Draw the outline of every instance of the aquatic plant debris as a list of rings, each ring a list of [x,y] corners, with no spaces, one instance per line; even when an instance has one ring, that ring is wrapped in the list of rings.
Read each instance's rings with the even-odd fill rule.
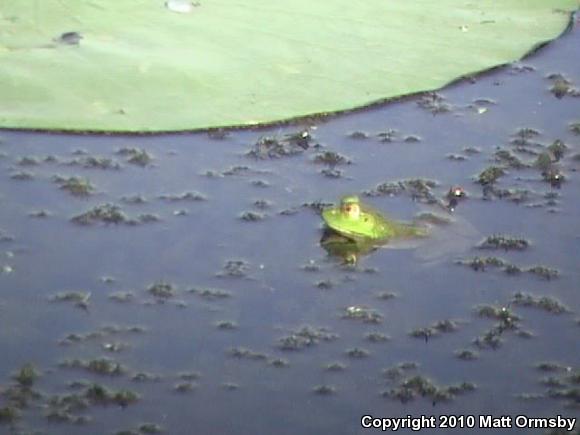
[[[246,156],[261,160],[268,159],[275,159],[285,157],[294,156],[302,153],[311,146],[313,138],[307,129],[297,133],[285,135],[283,137],[269,136],[260,137],[254,145],[246,154]]]
[[[98,156],[81,156],[65,162],[66,165],[71,166],[79,166],[86,169],[116,170],[121,170],[121,165],[115,160],[110,158]]]
[[[354,305],[345,308],[341,316],[342,318],[349,319],[359,320],[364,323],[371,323],[378,324],[383,322],[383,315],[371,308],[366,307],[364,306]]]
[[[550,375],[541,377],[537,381],[545,387],[544,394],[539,396],[545,399],[545,397],[557,400],[564,401],[567,406],[572,409],[576,407],[580,400],[580,367],[566,366],[556,362],[542,362],[535,366],[536,370],[546,373]]]
[[[562,314],[570,311],[568,308],[556,299],[546,296],[537,296],[521,292],[514,293],[512,304],[525,307],[531,307],[541,309],[547,312],[555,314]]]
[[[226,352],[232,357],[239,359],[244,359],[264,361],[268,361],[268,355],[261,352],[257,352],[247,348],[243,347],[233,347]]]
[[[228,298],[232,296],[231,292],[224,290],[220,289],[206,288],[192,288],[187,291],[190,293],[195,294],[204,299],[209,300],[216,300]]]
[[[501,168],[496,166],[490,166],[481,172],[478,176],[478,182],[482,185],[487,186],[485,185],[490,185],[494,183],[501,177],[507,173]]]
[[[547,78],[553,82],[550,88],[550,91],[556,98],[561,99],[566,96],[580,97],[580,90],[575,87],[572,81],[563,75],[559,73],[550,74]]]
[[[428,378],[422,375],[416,375],[402,380],[394,387],[381,392],[383,396],[398,400],[402,403],[406,403],[414,400],[418,397],[422,397],[430,399],[434,405],[439,402],[446,402],[450,401],[459,395],[476,390],[476,385],[470,382],[463,382],[457,385],[439,386]]]
[[[514,237],[503,235],[493,235],[489,236],[477,245],[478,248],[483,249],[502,249],[506,251],[511,250],[521,251],[526,249],[530,246],[530,242],[526,239]]]
[[[160,281],[151,285],[147,288],[147,292],[159,300],[163,300],[171,298],[175,296],[177,291],[174,285],[170,283],[162,281]]]
[[[530,338],[534,335],[528,331],[522,329],[520,324],[521,318],[516,314],[507,306],[479,305],[474,308],[479,317],[497,320],[497,323],[481,335],[475,338],[472,343],[480,349],[498,349],[503,343],[503,336],[505,332],[513,332],[518,338]]]
[[[98,375],[115,376],[119,376],[126,373],[126,368],[118,362],[108,358],[96,358],[98,359],[88,360],[72,359],[63,361],[58,365],[63,368],[70,368],[83,369],[87,371]]]
[[[68,302],[73,303],[75,307],[83,309],[88,309],[89,300],[91,296],[91,292],[75,291],[63,291],[49,297],[49,302]]]
[[[106,203],[94,207],[86,212],[75,216],[71,218],[71,222],[84,226],[89,226],[101,223],[108,225],[109,224],[113,224],[117,225],[121,224],[133,226],[146,223],[156,222],[160,219],[156,215],[148,214],[141,214],[134,218],[130,218],[122,211],[121,207],[115,204]]]
[[[137,148],[129,148],[125,147],[117,151],[117,155],[125,156],[127,159],[127,163],[138,166],[143,167],[150,165],[153,159],[153,158],[146,150]]]
[[[246,261],[242,260],[228,260],[224,265],[221,271],[216,274],[216,276],[220,277],[243,278],[247,277],[250,266]]]
[[[129,326],[107,325],[93,331],[85,333],[70,333],[58,341],[59,344],[65,346],[88,341],[104,339],[105,338],[122,334],[137,334],[144,333],[145,329],[140,326]]]
[[[199,201],[204,201],[207,199],[206,196],[201,193],[193,191],[189,191],[181,194],[170,195],[166,194],[160,195],[159,198],[163,200],[172,202],[187,201],[192,201],[190,202]]]
[[[368,357],[371,353],[367,350],[362,348],[354,347],[356,348],[351,348],[346,350],[345,354],[349,357],[355,359],[360,359]]]
[[[479,355],[478,352],[468,349],[460,349],[455,352],[455,356],[459,359],[466,361],[472,361],[478,359]]]
[[[72,196],[85,197],[90,196],[94,192],[95,188],[92,184],[88,179],[74,176],[70,177],[65,177],[57,175],[52,178],[54,182],[59,185],[60,189],[69,192]]]
[[[415,200],[429,204],[434,204],[438,202],[438,200],[432,191],[436,187],[438,186],[438,182],[434,180],[417,178],[418,179],[409,179],[383,182],[374,188],[363,192],[364,196],[397,196],[405,194]]]
[[[33,364],[28,363],[21,367],[17,374],[15,374],[13,378],[17,381],[20,386],[28,388],[32,386],[39,377],[40,375],[36,368],[35,368]]]
[[[559,277],[560,272],[556,269],[542,265],[537,265],[529,267],[520,266],[510,263],[499,257],[478,257],[461,259],[455,261],[456,264],[468,266],[475,271],[485,271],[489,267],[497,268],[502,270],[509,275],[518,275],[524,272],[526,272],[548,281]]]
[[[449,333],[457,331],[459,328],[459,322],[454,320],[449,319],[445,319],[434,323],[428,327],[419,328],[412,330],[409,334],[411,337],[424,339],[426,342],[432,337],[434,337],[444,333]]]
[[[113,405],[117,405],[124,408],[131,404],[137,402],[140,398],[139,394],[129,390],[111,390],[105,387],[95,383],[86,390],[85,395],[88,400],[92,403],[104,406]]]
[[[331,332],[325,328],[316,328],[308,326],[304,326],[288,335],[279,339],[279,348],[283,350],[294,351],[299,350],[319,344],[322,341],[326,342],[335,340],[339,338],[337,334]]]
[[[428,92],[421,97],[417,103],[418,106],[432,113],[433,115],[450,112],[453,107],[447,102],[443,96],[436,92]]]
[[[451,0],[430,1],[426,3],[370,1],[349,3],[348,9],[338,0],[315,3],[297,0],[281,10],[265,0],[206,2],[194,9],[195,2],[170,0],[163,11],[161,2],[141,0],[129,3],[106,0],[97,3],[68,0],[44,0],[41,21],[33,8],[19,2],[4,2],[0,10],[6,32],[0,37],[3,67],[0,75],[1,127],[58,130],[136,132],[174,131],[258,124],[355,108],[387,98],[440,88],[456,79],[519,59],[534,48],[558,36],[566,27],[578,0],[545,0],[532,6],[522,0],[484,1],[466,4]],[[422,99],[422,106],[436,114],[452,109],[435,92]],[[23,69],[37,73],[22,74]]]

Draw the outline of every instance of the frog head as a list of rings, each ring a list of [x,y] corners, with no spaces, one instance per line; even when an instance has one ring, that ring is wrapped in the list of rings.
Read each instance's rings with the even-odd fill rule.
[[[346,196],[341,199],[340,210],[344,217],[355,221],[360,219],[361,212],[360,203],[358,196],[353,195],[351,196]]]
[[[368,214],[365,214],[362,208],[363,207],[357,196],[344,196],[338,206],[328,208],[322,211],[322,216],[328,227],[344,235],[360,237],[368,237],[375,238],[373,220],[369,218]]]

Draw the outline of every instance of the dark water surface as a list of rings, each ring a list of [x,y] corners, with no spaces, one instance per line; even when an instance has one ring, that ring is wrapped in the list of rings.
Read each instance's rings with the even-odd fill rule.
[[[556,72],[580,87],[580,34],[577,28],[525,61],[440,91],[452,111],[434,114],[418,105],[419,98],[329,120],[309,130],[320,148],[310,148],[297,156],[258,160],[245,155],[261,137],[300,132],[301,126],[234,132],[220,140],[200,134],[147,137],[93,137],[6,132],[0,134],[0,231],[0,309],[0,408],[15,404],[8,391],[26,395],[11,377],[25,364],[32,363],[42,374],[33,386],[42,396],[29,399],[16,423],[0,422],[0,433],[106,434],[155,423],[171,434],[359,434],[362,414],[384,417],[451,414],[580,417],[580,176],[580,135],[569,127],[580,120],[580,99],[574,92],[557,99],[550,91]],[[322,220],[308,203],[337,201],[344,194],[365,192],[384,182],[419,178],[438,181],[429,193],[442,199],[451,185],[463,185],[469,196],[456,210],[457,221],[467,223],[470,230],[460,236],[452,229],[442,229],[436,243],[425,242],[415,250],[378,249],[349,267],[320,247]],[[558,139],[567,145],[563,158],[553,166],[566,177],[560,189],[550,186],[535,167],[517,169],[493,160],[497,149],[507,150],[527,164],[537,159],[509,142],[521,128],[535,129],[539,134],[528,139],[525,149],[540,152]],[[103,203],[118,204],[129,217],[154,213],[161,221],[136,225],[98,223],[84,227],[69,219]],[[369,197],[364,200],[398,219],[408,220],[430,207],[406,193]],[[84,379],[116,390],[127,389],[140,394],[140,400],[125,407],[95,403],[87,398],[86,387],[70,388],[69,382]],[[505,167],[508,173],[497,181],[494,189],[526,189],[524,197],[483,199],[483,187],[476,182],[477,174],[492,164]],[[497,336],[502,342],[495,350],[473,342],[499,322],[478,315],[476,306],[483,304],[511,310],[511,317]],[[88,361],[104,357],[123,364],[125,371],[115,376],[59,366],[60,362],[77,358]],[[523,251],[481,250],[474,247],[483,238],[497,234],[527,239],[531,245]],[[78,198],[59,188],[54,175],[86,177],[96,188],[92,196]],[[523,270],[517,275],[489,266],[481,272],[455,262],[476,257],[500,257]],[[353,164],[336,166],[342,176],[328,177],[319,172],[330,167],[314,163],[316,154],[331,150],[351,159]],[[66,163],[87,155],[110,158],[122,165],[120,169],[88,169]],[[568,310],[561,314],[513,303],[516,291],[529,294],[548,305],[559,302]],[[144,332],[127,331],[58,343],[69,334],[87,334],[107,325],[144,327]],[[456,321],[457,331],[419,339],[409,333],[447,319]],[[320,333],[307,344],[302,336],[291,337],[301,349],[283,350],[279,341],[307,325]],[[144,148],[154,159],[143,168],[116,152],[123,147]],[[376,324],[342,317],[348,307],[361,307],[380,314]],[[58,292],[91,292],[85,307],[71,302],[50,302]],[[54,396],[74,393],[89,405],[84,410],[54,404]],[[412,385],[435,383],[438,389],[406,398],[394,397],[398,386],[419,375],[398,392],[412,395]],[[146,288],[161,281],[173,285],[176,295],[165,299],[152,296]],[[416,362],[417,368],[399,370],[399,377],[390,381],[382,371],[405,362]],[[525,271],[536,264],[555,269],[560,275],[549,279]],[[51,421],[46,416],[57,411],[62,419],[91,416],[87,424]],[[173,200],[159,196],[201,192],[207,200]],[[471,382],[476,390],[452,395],[446,387]],[[224,264],[242,260],[239,276],[224,275]],[[477,352],[477,359],[465,362],[454,354],[463,348]],[[130,292],[134,296],[123,304],[109,298],[116,292]],[[372,343],[365,336],[372,331],[386,335],[389,341]],[[392,142],[381,142],[377,135],[392,128],[397,132]],[[155,375],[159,379],[139,382],[131,379],[139,371]],[[248,210],[263,215],[261,220],[249,222],[239,217]],[[193,288],[222,289],[222,296],[188,291]],[[496,429],[495,433],[544,433],[540,430]],[[535,367],[545,361],[561,364],[548,373]],[[127,204],[122,198],[142,194],[145,204]],[[357,358],[346,353],[354,348],[366,350],[369,356]],[[324,370],[327,363],[342,362],[344,371]],[[219,175],[238,165],[250,168],[233,175]],[[28,181],[11,178],[24,170],[34,177]],[[105,347],[116,342],[128,346],[114,353]],[[174,387],[191,381],[192,391],[178,392]],[[231,356],[231,348],[249,349],[241,357]],[[367,139],[350,138],[352,131],[367,132]],[[22,165],[25,156],[35,157],[38,164]],[[50,213],[46,218],[29,216],[41,209]],[[420,142],[404,142],[407,135],[419,136]],[[380,292],[393,292],[395,298],[380,299]],[[449,153],[467,157],[460,162],[448,158]],[[465,153],[466,146],[480,149],[478,154]],[[267,201],[265,210],[255,207],[258,200]],[[465,432],[440,429],[436,433]]]

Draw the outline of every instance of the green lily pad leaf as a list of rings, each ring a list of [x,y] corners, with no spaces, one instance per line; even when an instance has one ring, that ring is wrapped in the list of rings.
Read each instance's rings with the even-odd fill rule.
[[[0,127],[82,131],[147,132],[191,130],[229,126],[247,126],[316,114],[346,110],[401,95],[439,88],[457,78],[516,60],[535,47],[558,36],[569,23],[570,13],[578,7],[578,0],[434,0],[400,1],[292,0],[282,3],[265,0],[202,0],[198,2],[151,0],[34,0],[0,2]]]

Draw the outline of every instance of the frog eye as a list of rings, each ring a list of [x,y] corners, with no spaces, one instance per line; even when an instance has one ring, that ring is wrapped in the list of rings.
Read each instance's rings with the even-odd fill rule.
[[[350,205],[346,205],[345,207],[345,211],[348,213],[352,211],[352,206]]]

